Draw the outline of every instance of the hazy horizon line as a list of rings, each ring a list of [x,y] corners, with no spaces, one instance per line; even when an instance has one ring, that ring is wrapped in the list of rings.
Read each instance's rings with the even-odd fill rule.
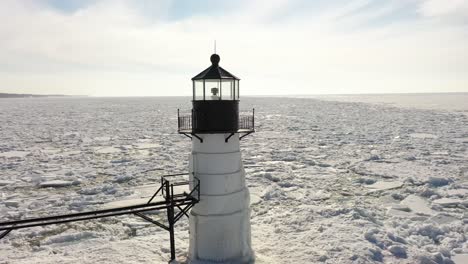
[[[320,94],[321,93],[313,94],[314,93],[308,94],[252,94],[240,95],[240,97],[273,97],[296,96],[329,96],[352,95],[410,95],[415,94],[413,95],[422,94],[468,94],[468,90],[467,92],[414,92],[400,93],[396,92],[394,93],[390,92],[386,92],[380,93],[379,92],[373,93],[336,93],[324,94],[326,93]],[[78,95],[76,96],[91,97],[192,97],[192,95]],[[75,95],[70,95],[73,96]]]
[[[323,93],[312,94],[247,94],[240,97],[273,97],[306,96],[347,96],[370,95],[408,95],[431,94],[468,94],[468,92],[408,92],[404,93],[398,92],[378,92],[374,93],[331,93],[327,94]],[[23,93],[16,93],[0,92],[0,94],[24,95],[41,96],[48,96],[52,97],[56,96],[77,97],[103,98],[109,98],[116,97],[114,98],[123,97],[191,97],[191,95],[90,95],[56,94],[45,94],[39,93],[35,94]]]

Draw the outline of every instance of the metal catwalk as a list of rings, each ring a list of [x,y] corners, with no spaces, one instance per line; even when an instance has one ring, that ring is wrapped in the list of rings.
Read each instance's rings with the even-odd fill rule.
[[[188,217],[187,213],[200,199],[200,181],[194,176],[195,182],[187,180],[178,180],[174,177],[189,175],[186,173],[181,174],[176,174],[166,175],[161,177],[161,185],[146,204],[142,204],[115,208],[52,216],[10,221],[0,223],[0,240],[14,230],[38,226],[42,226],[88,220],[116,216],[132,214],[142,218],[168,231],[170,235],[171,251],[171,261],[175,259],[174,225],[184,215]],[[166,224],[153,219],[143,213],[145,212],[166,209],[167,219]],[[188,186],[192,183],[193,187],[190,192],[174,193],[174,187],[181,186]],[[154,200],[159,194],[163,199],[158,201]]]

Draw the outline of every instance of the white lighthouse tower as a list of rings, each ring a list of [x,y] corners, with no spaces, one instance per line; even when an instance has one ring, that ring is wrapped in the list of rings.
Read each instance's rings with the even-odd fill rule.
[[[249,192],[245,183],[245,173],[242,161],[239,142],[242,137],[254,132],[254,115],[239,117],[239,79],[219,66],[220,57],[214,53],[210,58],[212,65],[192,79],[193,85],[193,107],[191,117],[179,116],[179,133],[192,137],[192,151],[190,157],[190,175],[197,178],[200,183],[200,202],[193,207],[190,213],[190,234],[189,259],[190,263],[248,263],[253,262],[253,253],[251,248]]]

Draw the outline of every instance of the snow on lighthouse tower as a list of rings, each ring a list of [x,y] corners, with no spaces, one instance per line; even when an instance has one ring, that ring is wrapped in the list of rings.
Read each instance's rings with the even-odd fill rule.
[[[214,53],[210,58],[212,65],[199,74],[192,78],[193,86],[193,107],[191,116],[179,116],[179,133],[192,137],[192,152],[190,156],[189,168],[191,177],[196,177],[200,183],[200,202],[193,207],[190,213],[190,237],[189,256],[190,263],[248,263],[253,261],[253,253],[251,248],[250,225],[250,195],[245,183],[245,173],[242,161],[239,143],[240,139],[254,131],[254,115],[239,116],[239,79],[219,66],[220,56]]]

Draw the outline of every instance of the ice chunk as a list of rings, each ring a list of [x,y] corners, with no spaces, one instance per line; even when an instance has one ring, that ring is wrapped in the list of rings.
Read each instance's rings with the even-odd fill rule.
[[[0,157],[7,158],[23,158],[30,154],[30,152],[24,151],[8,151],[10,152],[6,152],[0,153]]]
[[[372,178],[368,178],[360,177],[362,178],[358,178],[356,181],[357,183],[369,185],[373,184],[377,181],[376,180]]]
[[[393,241],[399,243],[403,244],[407,244],[407,241],[403,238],[394,234],[391,232],[387,232],[387,237]]]
[[[372,260],[380,262],[383,260],[383,255],[380,249],[378,248],[370,248],[368,252]]]
[[[376,242],[377,244],[377,239],[375,235],[375,234],[379,232],[378,231],[377,229],[371,229],[364,233],[364,238],[370,242],[375,244]]]
[[[8,200],[10,201],[5,201],[4,204],[5,206],[10,207],[18,207],[20,203],[19,201],[15,200]]]
[[[116,201],[110,202],[103,205],[102,209],[106,209],[122,207],[138,205],[147,203],[149,199],[147,198],[141,198],[137,199],[131,199]]]
[[[133,176],[131,175],[125,174],[127,175],[120,175],[115,178],[115,182],[120,183],[126,182],[132,180],[133,178]]]
[[[121,223],[124,225],[130,227],[130,228],[135,230],[135,234],[136,232],[136,230],[151,225],[151,223],[141,219],[142,220],[136,219],[126,219]]]
[[[120,159],[109,161],[114,164],[126,163],[131,161],[132,160],[128,159],[123,158],[125,159]]]
[[[421,226],[419,225],[415,226],[411,229],[411,233],[416,234],[423,236],[429,237],[431,239],[435,241],[438,241],[438,237],[442,235],[444,235],[447,230],[439,228],[437,225],[433,224],[426,224]]]
[[[448,198],[440,198],[442,199],[438,199],[431,202],[434,204],[439,205],[445,207],[455,207],[460,204],[464,202],[464,201],[460,199]]]
[[[5,186],[10,185],[12,184],[16,182],[14,181],[4,180],[0,180],[0,186]]]
[[[326,200],[330,198],[331,196],[331,194],[327,192],[322,190],[318,190],[318,191],[312,193],[307,197],[311,200],[318,201],[322,200]]]
[[[428,183],[433,186],[436,187],[444,186],[450,183],[451,180],[449,178],[437,177],[429,177]]]
[[[417,257],[418,261],[417,263],[422,264],[444,264],[441,262],[435,262],[437,261],[433,260],[433,257],[431,256],[426,256],[422,255],[424,256],[419,256]]]
[[[53,180],[51,181],[46,181],[39,184],[39,187],[43,188],[50,187],[56,188],[63,187],[67,187],[73,185],[74,182],[72,181],[57,180]]]
[[[437,214],[429,219],[439,224],[447,224],[455,221],[458,220],[458,219],[452,216],[446,214],[440,213],[442,214]]]
[[[160,144],[154,143],[136,143],[134,144],[135,148],[140,149],[147,149],[156,148],[160,147]]]
[[[412,211],[418,214],[427,215],[432,215],[434,214],[433,210],[429,207],[426,201],[420,197],[415,195],[409,195],[402,201],[401,202],[402,205],[404,205],[408,206],[411,210]]]
[[[468,189],[449,189],[451,190],[447,190],[446,193],[449,196],[458,196],[462,197],[468,195]],[[0,184],[1,186],[1,182]]]
[[[365,160],[368,161],[375,161],[383,159],[378,155],[376,154],[372,154],[368,159]]]
[[[114,185],[102,185],[104,186],[100,186],[89,188],[84,188],[79,191],[80,194],[87,195],[93,195],[101,193],[106,194],[114,194],[118,191],[117,190]]]
[[[406,212],[410,212],[411,210],[408,206],[400,204],[395,204],[393,205],[392,205],[391,209],[398,210]]]
[[[261,203],[262,199],[260,196],[253,194],[251,194],[250,197],[250,203],[251,205],[255,205]]]
[[[110,141],[111,139],[111,137],[107,136],[103,136],[99,137],[96,137],[95,136],[94,141]]]
[[[403,183],[399,181],[381,181],[365,186],[370,189],[370,192],[374,192],[386,190],[389,190],[402,187],[403,185]]]
[[[415,216],[412,213],[392,208],[389,208],[386,213],[386,215],[399,218],[409,218]]]
[[[96,237],[96,236],[93,232],[85,231],[85,232],[69,234],[62,234],[50,237],[46,239],[43,243],[45,245],[59,243],[75,242],[80,240],[85,239]]]
[[[407,256],[407,252],[406,247],[405,247],[401,245],[393,245],[388,248],[388,249],[393,255],[399,258],[406,258]]]
[[[262,197],[266,200],[270,200],[277,199],[283,197],[284,197],[284,192],[281,190],[275,185],[270,185],[270,186],[266,188],[262,195]]]
[[[437,137],[437,136],[432,134],[426,133],[413,133],[409,135],[409,136],[413,138],[428,139],[436,139]]]
[[[122,150],[111,146],[107,147],[105,147],[96,149],[95,152],[95,153],[102,154],[109,154],[122,152],[120,151]]]

